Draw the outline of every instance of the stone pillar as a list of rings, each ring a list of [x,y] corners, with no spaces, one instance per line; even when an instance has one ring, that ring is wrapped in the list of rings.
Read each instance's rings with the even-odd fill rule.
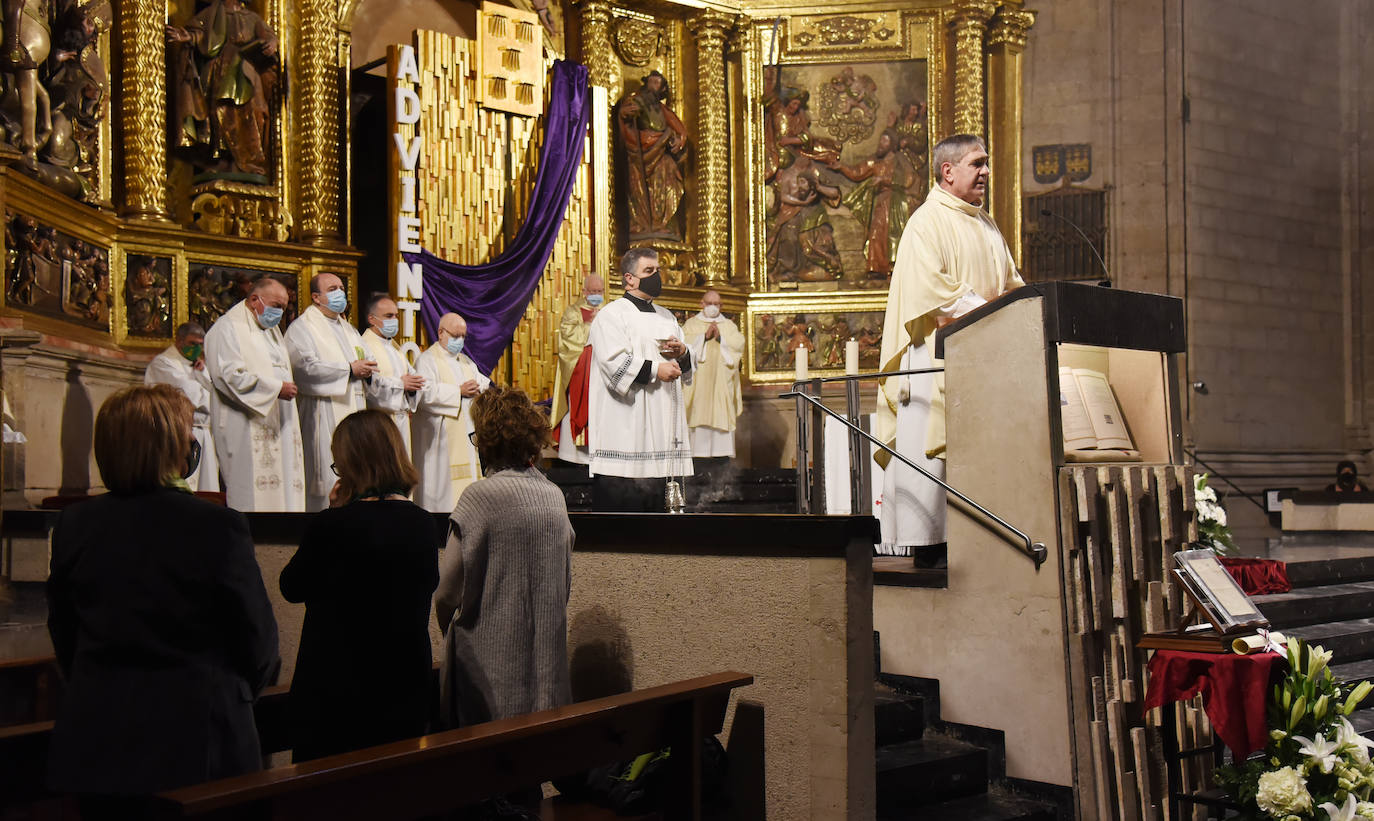
[[[339,242],[340,209],[339,152],[343,106],[339,83],[336,0],[299,0],[299,40],[296,63],[296,133],[301,239],[316,245],[333,245]]]
[[[167,99],[165,47],[165,3],[160,0],[125,0],[117,5],[119,12],[118,39],[122,62],[121,81],[121,117],[124,175],[124,200],[120,212],[125,216],[138,219],[166,220],[167,216]]]
[[[961,0],[956,5],[952,23],[955,42],[954,110],[954,133],[984,135],[985,110],[984,101],[983,41],[988,22],[996,8],[996,4],[987,0]]]
[[[734,24],[732,17],[709,9],[692,18],[688,23],[697,47],[698,113],[695,140],[697,195],[697,266],[709,288],[729,283],[729,136],[726,85],[725,46],[728,32]]]
[[[1014,260],[1019,268],[1022,260],[1021,225],[1022,219],[1021,185],[1022,173],[1022,66],[1028,31],[1034,21],[1034,14],[1017,8],[1003,7],[993,21],[987,37],[988,49],[987,89],[988,111],[988,149],[993,162],[990,211],[1008,244]]]

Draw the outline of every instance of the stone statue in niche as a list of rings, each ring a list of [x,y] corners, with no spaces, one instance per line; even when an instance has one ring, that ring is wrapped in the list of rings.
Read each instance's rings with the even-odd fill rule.
[[[166,26],[171,83],[168,95],[172,118],[172,147],[186,150],[193,164],[209,177],[266,185],[271,170],[268,154],[272,116],[284,96],[277,34],[252,10],[238,0],[213,0],[183,26]]]
[[[643,78],[641,87],[621,100],[618,109],[620,143],[626,155],[629,232],[628,239],[631,244],[653,240],[682,241],[679,213],[684,189],[682,165],[688,146],[687,129],[666,102],[671,94],[664,75],[654,71]]]
[[[912,209],[908,190],[915,182],[915,175],[906,159],[896,150],[901,137],[891,127],[880,134],[874,156],[852,166],[846,165],[835,159],[829,166],[859,184],[843,197],[843,201],[855,219],[866,227],[864,251],[870,281],[885,281],[891,277],[897,246]]]
[[[99,126],[107,110],[108,74],[96,48],[99,36],[110,28],[113,12],[109,0],[61,0],[49,3],[38,0],[2,0],[0,22],[0,139],[21,159],[21,166],[29,175],[71,197],[92,199],[97,177]]]

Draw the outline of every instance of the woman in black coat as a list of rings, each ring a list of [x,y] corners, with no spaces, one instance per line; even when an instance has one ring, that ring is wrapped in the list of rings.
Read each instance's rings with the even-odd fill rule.
[[[430,710],[432,661],[428,625],[432,594],[438,581],[436,527],[431,515],[407,499],[419,478],[391,416],[370,409],[348,415],[337,427],[330,445],[340,479],[331,495],[331,507],[313,517],[297,552],[280,574],[280,591],[288,601],[306,603],[306,612],[290,696],[293,731],[293,760],[298,762],[425,734]]]
[[[243,514],[194,497],[180,478],[193,471],[200,454],[191,430],[193,407],[177,389],[162,385],[124,389],[107,400],[96,417],[94,433],[95,458],[108,493],[64,510],[54,528],[48,593],[50,634],[67,686],[50,743],[49,780],[52,788],[81,796],[83,818],[136,818],[147,814],[154,792],[259,770],[262,765],[252,703],[279,667],[277,628]]]

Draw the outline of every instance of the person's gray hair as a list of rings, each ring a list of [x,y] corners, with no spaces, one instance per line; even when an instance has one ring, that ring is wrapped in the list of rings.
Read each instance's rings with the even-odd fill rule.
[[[284,284],[271,275],[263,274],[252,281],[249,293],[249,295],[259,294],[275,285],[289,291]]]
[[[956,166],[973,148],[979,148],[986,151],[986,145],[981,137],[973,134],[956,134],[939,141],[932,150],[931,164],[938,180],[942,179],[943,166],[946,162]]]
[[[620,268],[620,272],[622,276],[633,274],[637,266],[638,260],[646,258],[657,259],[659,255],[657,251],[651,248],[642,247],[628,249],[621,259]]]
[[[180,324],[175,330],[174,339],[178,345],[182,344],[186,339],[192,336],[205,336],[205,330],[198,322],[188,322]]]

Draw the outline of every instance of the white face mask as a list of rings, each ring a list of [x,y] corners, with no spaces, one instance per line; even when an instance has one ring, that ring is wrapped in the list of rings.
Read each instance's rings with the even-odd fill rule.
[[[720,308],[716,305],[713,304],[704,306],[703,312],[706,317],[713,319],[719,317],[720,313]]]

